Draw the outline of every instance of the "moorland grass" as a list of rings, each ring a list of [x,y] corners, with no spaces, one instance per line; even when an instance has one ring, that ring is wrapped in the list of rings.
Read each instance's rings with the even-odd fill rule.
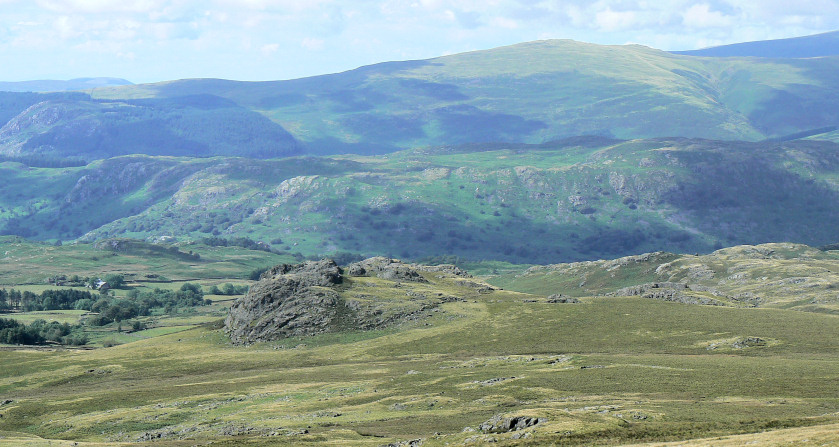
[[[423,437],[429,446],[463,441],[471,435],[461,432],[499,414],[533,414],[550,420],[534,430],[533,445],[613,443],[682,439],[754,432],[788,426],[806,426],[834,421],[839,405],[834,384],[839,378],[837,317],[781,310],[721,308],[656,302],[637,298],[590,298],[579,304],[523,303],[521,293],[470,294],[466,303],[450,303],[423,323],[398,330],[328,335],[241,347],[229,345],[221,331],[205,327],[89,352],[3,352],[4,364],[10,365],[0,378],[0,392],[14,402],[1,408],[3,430],[81,441],[129,441],[150,433],[168,433],[160,443],[178,445],[178,438],[219,439],[229,427],[250,428],[229,441],[285,445],[328,442],[367,445]],[[774,345],[719,352],[707,349],[707,341],[736,336],[760,336],[779,341]],[[493,435],[508,443],[510,435]],[[306,429],[308,434],[285,436]]]

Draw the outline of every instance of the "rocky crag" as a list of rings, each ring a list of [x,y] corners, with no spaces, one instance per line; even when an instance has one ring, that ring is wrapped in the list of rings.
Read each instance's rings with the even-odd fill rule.
[[[491,278],[492,283],[509,290],[537,294],[550,294],[560,290],[563,296],[575,297],[596,296],[635,296],[678,303],[738,307],[769,307],[836,314],[839,310],[839,295],[836,291],[839,283],[839,252],[834,245],[818,249],[804,245],[788,243],[772,243],[753,246],[739,246],[721,249],[707,255],[694,255],[659,252],[608,260],[531,267],[521,273]]]
[[[245,297],[234,302],[225,321],[225,330],[233,343],[242,344],[355,329],[365,330],[386,327],[397,322],[421,318],[431,309],[444,302],[462,300],[460,296],[446,294],[437,290],[433,283],[443,280],[452,286],[480,293],[493,287],[467,279],[472,276],[453,265],[425,266],[404,263],[390,258],[376,257],[351,264],[344,269],[331,260],[311,261],[296,265],[286,264],[279,265],[265,272]]]

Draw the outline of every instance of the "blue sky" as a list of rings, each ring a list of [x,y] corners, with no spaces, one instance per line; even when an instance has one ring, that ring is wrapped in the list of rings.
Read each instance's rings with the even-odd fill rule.
[[[698,1],[676,0],[472,0],[452,1],[430,0],[136,0],[0,0],[0,81],[106,76],[121,77],[137,83],[186,78],[209,77],[243,80],[280,80],[342,71],[377,62],[426,58],[541,39],[564,38],[603,44],[637,43],[665,50],[690,49],[728,43],[806,35],[839,29],[839,0],[808,0],[796,3],[785,0],[718,0]]]

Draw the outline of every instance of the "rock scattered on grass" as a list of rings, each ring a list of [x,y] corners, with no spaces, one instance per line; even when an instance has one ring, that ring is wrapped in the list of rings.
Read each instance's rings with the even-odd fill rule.
[[[547,422],[547,419],[534,417],[524,416],[505,417],[501,415],[497,415],[479,426],[479,430],[484,433],[505,433],[520,430],[537,425],[541,423]]]
[[[547,297],[547,303],[580,303],[580,300],[572,297],[568,297],[561,294],[552,294]]]
[[[422,438],[418,439],[410,440],[386,444],[379,447],[417,447],[421,446],[424,440]]]

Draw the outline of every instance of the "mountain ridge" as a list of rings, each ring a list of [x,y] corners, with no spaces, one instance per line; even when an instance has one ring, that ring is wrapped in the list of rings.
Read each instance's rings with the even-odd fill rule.
[[[839,30],[812,35],[789,38],[747,42],[716,46],[694,50],[674,51],[675,54],[710,57],[751,57],[774,58],[812,58],[839,55]]]
[[[88,90],[98,88],[127,85],[134,85],[129,81],[121,78],[103,77],[84,77],[67,80],[42,80],[20,81],[0,81],[0,91],[11,92],[54,92],[69,91]]]
[[[832,105],[839,101],[839,57],[811,59],[699,58],[674,54],[642,46],[605,46],[566,40],[544,40],[423,60],[379,63],[340,73],[285,81],[246,82],[212,79],[185,80],[97,89],[61,99],[90,111],[85,117],[66,120],[32,132],[19,132],[0,142],[2,155],[28,142],[29,152],[62,156],[70,154],[90,160],[120,154],[118,146],[148,147],[147,135],[127,134],[126,139],[112,142],[96,153],[82,154],[90,142],[55,140],[70,127],[92,132],[88,121],[99,122],[105,134],[119,133],[123,126],[172,128],[174,136],[186,138],[181,147],[205,148],[199,137],[227,120],[241,123],[246,128],[228,131],[240,148],[259,140],[259,133],[248,129],[250,125],[289,134],[300,151],[290,151],[283,144],[254,156],[261,158],[289,154],[381,154],[414,147],[493,142],[536,144],[577,135],[598,135],[621,139],[672,137],[759,141],[839,125],[839,114]],[[228,101],[230,107],[216,107],[213,120],[205,122],[199,109],[170,115],[167,103],[182,97],[201,97],[212,103]],[[5,110],[0,97],[0,118],[28,120],[26,109],[44,97],[16,96]],[[248,153],[209,148],[171,155],[244,155]],[[161,117],[130,113],[139,99],[150,110],[163,110]]]

